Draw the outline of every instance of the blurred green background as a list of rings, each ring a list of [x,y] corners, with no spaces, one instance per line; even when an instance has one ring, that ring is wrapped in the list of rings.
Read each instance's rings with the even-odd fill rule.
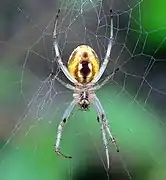
[[[127,2],[104,0],[101,7],[100,1],[46,1],[28,1],[19,1],[12,2],[8,1],[1,1],[0,46],[0,135],[0,180],[18,180],[27,179],[36,180],[95,179],[114,179],[159,180],[166,180],[165,127],[165,92],[165,69],[166,65],[165,48],[166,26],[164,18],[166,17],[165,6],[165,1],[144,0],[139,2],[135,0]],[[71,46],[75,48],[75,41],[82,44],[85,35],[86,41],[96,49],[99,56],[104,57],[107,41],[104,43],[98,39],[101,49],[95,46],[92,37],[87,36],[88,30],[84,27],[89,27],[94,34],[99,32],[106,39],[109,28],[107,8],[113,8],[114,14],[114,28],[115,44],[112,55],[121,69],[115,78],[100,90],[97,94],[105,110],[111,125],[111,129],[120,148],[120,152],[116,153],[113,145],[109,143],[110,158],[111,166],[108,172],[105,168],[106,160],[99,124],[97,123],[96,114],[92,107],[87,113],[75,110],[64,130],[61,143],[61,151],[67,155],[71,155],[73,159],[65,159],[56,155],[53,148],[56,139],[57,127],[64,111],[72,99],[72,92],[68,91],[56,81],[52,84],[48,79],[52,60],[54,56],[52,45],[52,20],[56,14],[58,8],[62,8],[59,31],[63,33],[63,25],[67,29],[59,42],[65,63],[71,51]],[[101,25],[96,26],[95,22],[100,16],[100,22],[107,22],[103,30]],[[109,75],[112,71],[111,62],[104,76]],[[70,21],[73,26],[74,30],[70,31]],[[86,14],[79,14],[81,9]],[[125,45],[119,50],[121,44]],[[82,38],[79,34],[84,34]],[[71,13],[70,17],[67,12]]]

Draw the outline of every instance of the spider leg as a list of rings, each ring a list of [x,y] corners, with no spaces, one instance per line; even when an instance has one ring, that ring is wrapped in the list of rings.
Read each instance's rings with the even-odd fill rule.
[[[117,144],[116,143],[115,139],[112,134],[110,130],[110,127],[109,122],[107,118],[104,110],[98,98],[96,97],[98,96],[95,96],[95,100],[97,108],[100,113],[101,118],[105,128],[109,136],[117,151],[118,153],[119,151],[119,149]]]
[[[54,28],[53,35],[53,44],[56,56],[55,59],[57,62],[59,66],[65,75],[71,82],[75,84],[78,83],[77,80],[72,77],[69,72],[65,65],[63,64],[60,54],[58,46],[57,37],[57,27],[58,21],[60,10],[59,8],[57,15],[56,16]]]
[[[91,90],[95,90],[94,91],[99,89],[107,83],[119,70],[119,68],[116,68],[111,74],[104,79],[102,83],[91,88]]]
[[[66,158],[72,158],[71,156],[67,156],[61,153],[60,150],[60,143],[62,135],[63,130],[65,125],[66,124],[69,117],[71,113],[77,102],[74,100],[70,103],[70,104],[65,111],[63,115],[62,120],[58,126],[57,136],[55,146],[55,151],[57,154]]]
[[[102,123],[99,112],[98,113],[97,119],[100,124],[101,131],[102,133],[102,137],[103,143],[105,147],[105,150],[107,162],[107,168],[109,168],[109,158],[108,145],[107,147],[108,143],[106,138],[106,134],[103,123]]]
[[[95,83],[100,79],[104,72],[110,59],[110,55],[113,43],[113,17],[112,8],[110,11],[111,21],[110,26],[111,30],[110,28],[110,34],[109,41],[106,53],[106,55],[100,69],[98,74],[92,81],[92,83]]]
[[[66,88],[74,91],[75,90],[76,90],[78,89],[70,84],[66,83],[60,79],[60,78],[55,75],[53,79],[55,78],[59,83],[66,87]]]
[[[95,98],[93,102],[93,104],[98,114],[98,115],[97,119],[100,124],[102,133],[103,141],[105,148],[106,155],[107,161],[107,166],[109,169],[109,157],[108,148],[107,144],[108,145],[106,137],[105,131],[107,132],[112,142],[116,148],[117,152],[119,152],[119,149],[116,143],[115,139],[112,134],[110,130],[108,119],[106,117],[105,112],[98,98],[97,97],[96,95]]]

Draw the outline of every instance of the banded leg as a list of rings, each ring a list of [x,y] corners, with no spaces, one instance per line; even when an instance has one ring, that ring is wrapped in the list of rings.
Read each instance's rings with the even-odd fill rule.
[[[119,151],[119,149],[116,143],[115,139],[112,134],[110,130],[110,128],[109,123],[104,110],[98,98],[97,97],[96,95],[95,98],[95,103],[101,117],[102,121],[103,124],[105,129],[109,136],[117,151],[118,153]]]
[[[92,83],[95,83],[100,79],[104,72],[106,68],[110,58],[110,55],[113,43],[113,13],[111,8],[110,13],[111,18],[110,29],[111,27],[110,32],[110,34],[109,41],[106,53],[106,55],[100,69],[98,74],[92,81]]]
[[[69,117],[72,111],[76,104],[76,102],[74,99],[70,104],[65,111],[63,115],[62,120],[58,126],[57,137],[55,145],[55,151],[57,154],[66,158],[72,158],[71,156],[67,156],[62,154],[60,151],[60,143],[62,135],[63,130],[65,125],[66,124]]]
[[[99,112],[98,113],[97,119],[100,124],[101,131],[102,135],[102,138],[105,149],[106,156],[107,162],[107,167],[109,170],[109,156],[108,147],[108,143],[106,138],[106,134],[104,126],[101,120]],[[95,107],[95,104],[94,105]],[[96,110],[97,112],[97,109]]]
[[[71,82],[75,84],[78,83],[77,80],[72,77],[69,72],[65,65],[63,64],[60,54],[57,41],[57,27],[58,21],[60,10],[59,8],[55,21],[55,22],[53,34],[53,44],[56,56],[55,58],[59,66],[65,75]]]

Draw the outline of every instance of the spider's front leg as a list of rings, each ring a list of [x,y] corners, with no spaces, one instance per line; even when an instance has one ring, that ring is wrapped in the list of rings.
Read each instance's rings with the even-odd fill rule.
[[[111,8],[110,13],[110,20],[111,18],[110,27],[110,35],[108,44],[106,54],[103,62],[101,66],[98,74],[92,81],[92,83],[95,83],[100,79],[104,72],[110,59],[111,50],[113,45],[113,39],[114,41],[113,34],[113,12]]]
[[[73,100],[65,111],[63,115],[62,120],[59,125],[58,127],[57,136],[56,142],[55,145],[55,151],[57,154],[66,158],[72,158],[71,156],[67,156],[62,154],[60,151],[60,143],[62,135],[63,130],[65,125],[66,124],[69,117],[71,113],[77,102],[74,100]]]
[[[62,71],[65,75],[72,83],[76,84],[77,82],[77,80],[72,77],[69,72],[65,65],[63,64],[61,56],[59,51],[57,39],[57,30],[58,20],[60,12],[60,9],[59,9],[57,14],[56,17],[54,26],[53,35],[53,44],[55,52],[56,57],[55,58],[55,59],[57,62]]]

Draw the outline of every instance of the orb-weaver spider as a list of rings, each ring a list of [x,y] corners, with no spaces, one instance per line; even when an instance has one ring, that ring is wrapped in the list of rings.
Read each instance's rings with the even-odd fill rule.
[[[107,160],[107,166],[109,169],[109,156],[107,144],[106,133],[108,133],[108,135],[115,146],[117,151],[119,151],[118,147],[114,138],[110,130],[109,123],[104,110],[98,98],[94,92],[99,89],[108,82],[119,69],[119,68],[115,69],[101,84],[95,85],[103,74],[106,68],[110,58],[110,55],[113,43],[113,21],[112,10],[110,10],[111,16],[111,27],[109,41],[105,57],[103,62],[99,69],[99,60],[97,55],[94,50],[90,47],[86,45],[81,45],[76,48],[72,53],[69,58],[68,63],[68,67],[65,66],[62,61],[58,47],[57,38],[57,24],[60,11],[59,9],[56,17],[53,34],[53,44],[55,52],[56,57],[55,58],[58,64],[62,71],[65,75],[74,85],[74,86],[70,84],[66,83],[57,77],[55,77],[60,83],[70,90],[74,91],[73,96],[73,100],[67,108],[64,113],[61,121],[58,127],[57,137],[55,145],[55,151],[57,154],[66,158],[72,158],[69,156],[63,155],[60,151],[60,143],[64,126],[67,122],[70,115],[73,109],[76,105],[80,106],[82,110],[88,110],[91,103],[94,107],[97,113],[97,119],[100,124],[102,135],[103,142],[105,147],[105,151]]]

